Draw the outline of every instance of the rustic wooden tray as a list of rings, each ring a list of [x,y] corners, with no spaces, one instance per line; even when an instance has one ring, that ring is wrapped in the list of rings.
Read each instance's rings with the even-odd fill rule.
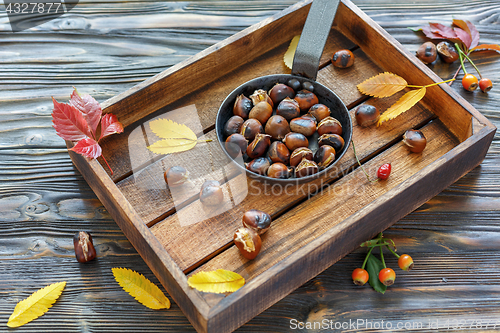
[[[337,261],[367,239],[388,227],[454,182],[482,161],[492,140],[496,129],[489,121],[445,84],[428,89],[425,98],[405,114],[379,127],[361,128],[353,121],[353,137],[358,154],[367,170],[373,174],[379,165],[389,161],[394,169],[388,181],[371,184],[358,167],[351,148],[342,159],[336,172],[310,183],[283,190],[261,183],[231,169],[223,169],[226,164],[217,142],[202,144],[187,152],[165,156],[154,155],[146,149],[151,137],[146,123],[155,118],[169,118],[189,126],[201,138],[215,139],[214,124],[219,105],[234,88],[251,79],[267,74],[290,73],[281,60],[292,37],[301,33],[311,1],[304,1],[203,51],[104,103],[104,111],[116,114],[125,127],[125,133],[108,137],[103,144],[103,153],[115,173],[110,173],[101,160],[89,160],[70,151],[72,160],[120,227],[168,292],[199,332],[229,332],[240,326]],[[423,85],[441,81],[437,76],[348,0],[343,0],[340,5],[321,62],[317,80],[337,93],[350,110],[361,103],[369,103],[384,110],[401,96],[384,99],[368,98],[358,92],[355,85],[372,76],[387,71],[400,75],[411,84]],[[273,216],[273,227],[263,237],[263,248],[256,260],[246,261],[231,242],[234,230],[240,226],[242,212],[257,207]],[[187,285],[187,276],[193,272],[219,268],[232,270],[244,276],[247,284],[233,294],[219,295],[198,292]],[[242,201],[231,201],[223,212],[205,212],[195,194],[205,179],[221,180],[228,197],[242,195]],[[182,165],[195,170],[190,190],[173,198],[163,179],[163,172],[169,165]],[[410,128],[420,128],[428,139],[428,145],[422,154],[410,154],[401,141],[403,133]],[[356,59],[354,67],[341,70],[333,67],[329,60],[334,51],[341,48],[353,49]],[[194,219],[207,216],[202,222],[185,225],[178,216],[182,212],[192,213]]]

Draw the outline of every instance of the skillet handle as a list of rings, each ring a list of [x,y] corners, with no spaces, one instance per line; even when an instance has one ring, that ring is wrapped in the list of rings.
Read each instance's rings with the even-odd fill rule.
[[[320,59],[334,19],[340,0],[313,0],[297,46],[292,67],[292,74],[301,76],[316,80]]]

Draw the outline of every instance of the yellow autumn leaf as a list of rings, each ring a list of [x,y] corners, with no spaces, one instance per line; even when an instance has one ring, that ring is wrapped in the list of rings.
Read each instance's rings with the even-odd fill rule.
[[[240,275],[234,272],[222,269],[219,269],[215,271],[203,272],[199,272],[195,274],[188,278],[188,285],[191,287],[204,292],[218,293],[233,292],[237,290],[242,287],[245,283],[245,279]]]
[[[407,86],[407,82],[401,77],[393,73],[385,72],[372,77],[357,85],[358,90],[362,93],[368,95],[375,97],[388,97],[402,90]]]
[[[157,286],[141,274],[126,268],[112,268],[113,274],[116,280],[122,288],[139,302],[145,306],[152,309],[159,309],[170,308],[170,301]]]
[[[283,59],[286,66],[290,69],[292,69],[293,62],[295,53],[300,37],[300,35],[296,35],[292,40],[285,54]]]
[[[35,292],[27,298],[19,302],[16,306],[7,323],[7,327],[19,327],[41,316],[48,311],[48,310],[59,297],[65,287],[66,282],[60,282],[58,283],[54,283]]]
[[[426,92],[426,87],[422,87],[422,88],[409,91],[404,95],[394,104],[382,114],[378,121],[378,125],[388,120],[390,120],[398,116],[408,110],[417,103],[423,98]]]
[[[151,131],[163,140],[158,141],[147,147],[151,151],[158,154],[167,154],[184,151],[191,149],[197,144],[197,135],[186,125],[177,123],[169,119],[157,119],[150,122],[149,124]]]

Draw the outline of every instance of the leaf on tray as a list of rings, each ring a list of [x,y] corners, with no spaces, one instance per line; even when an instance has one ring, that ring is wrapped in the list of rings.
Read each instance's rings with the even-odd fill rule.
[[[107,114],[102,117],[101,122],[101,132],[99,140],[109,135],[123,132],[123,126],[118,120],[115,114]]]
[[[145,306],[152,309],[159,309],[170,308],[170,301],[159,288],[148,279],[141,274],[126,268],[112,268],[113,274],[116,280],[122,288],[139,302]]]
[[[407,86],[407,82],[401,77],[393,73],[385,72],[372,77],[357,85],[357,87],[361,93],[372,96],[377,97],[388,97],[403,89]]]
[[[296,35],[292,40],[285,54],[283,59],[286,66],[290,69],[292,69],[293,62],[295,53],[300,37],[300,35]]]
[[[423,98],[426,92],[426,88],[422,86],[422,88],[409,91],[399,99],[399,100],[383,113],[379,119],[378,124],[379,125],[385,121],[393,119],[408,110]]]
[[[7,327],[19,327],[41,316],[46,313],[59,297],[65,287],[66,282],[58,282],[50,285],[35,292],[27,298],[19,302],[16,306],[7,323]]]
[[[372,254],[370,254],[367,260],[366,267],[366,269],[369,275],[369,279],[368,281],[370,285],[375,290],[380,293],[384,294],[387,288],[388,287],[381,283],[378,277],[380,270],[384,269],[382,262]]]
[[[237,290],[242,287],[245,283],[245,279],[237,273],[230,271],[222,269],[215,270],[217,271],[201,272],[197,273],[188,278],[188,285],[191,287],[203,292],[219,293],[232,292]]]
[[[184,151],[191,149],[197,145],[197,136],[189,127],[183,124],[179,124],[169,119],[158,119],[150,122],[150,129],[159,137],[163,139],[163,140],[158,141],[148,147],[149,150],[158,154],[166,154]]]
[[[482,44],[470,49],[471,52],[482,51],[494,51],[500,53],[500,45],[494,44]]]
[[[99,157],[102,153],[102,149],[98,143],[94,140],[90,138],[86,138],[77,142],[77,144],[73,147],[70,150],[80,154],[90,159],[93,159]]]

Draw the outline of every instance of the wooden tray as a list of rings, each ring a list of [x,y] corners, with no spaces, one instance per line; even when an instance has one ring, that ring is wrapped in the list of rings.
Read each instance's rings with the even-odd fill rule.
[[[393,170],[389,180],[371,184],[357,166],[352,149],[340,160],[338,171],[311,183],[283,190],[258,182],[230,169],[223,172],[225,163],[217,143],[201,144],[187,152],[166,156],[154,155],[146,149],[151,137],[148,133],[148,121],[157,118],[169,118],[187,125],[201,138],[215,138],[214,128],[216,113],[223,99],[236,87],[253,78],[269,74],[290,73],[281,60],[290,40],[300,33],[309,9],[309,1],[304,1],[203,51],[104,103],[105,112],[113,112],[126,127],[125,133],[108,137],[103,143],[103,153],[114,171],[112,176],[101,160],[89,160],[70,151],[73,161],[114,219],[174,300],[199,332],[229,332],[240,326],[337,261],[367,239],[388,227],[454,182],[482,161],[493,138],[496,129],[489,121],[445,84],[428,89],[425,98],[405,114],[379,127],[359,128],[354,120],[353,137],[358,155],[371,175],[382,163],[391,162]],[[409,84],[423,85],[441,81],[437,76],[348,0],[342,0],[322,59],[317,80],[337,93],[350,110],[361,103],[369,103],[384,110],[401,96],[381,99],[368,98],[357,91],[356,84],[385,70],[403,76]],[[257,207],[273,216],[273,227],[263,237],[263,248],[257,259],[250,261],[244,259],[232,243],[233,231],[240,226],[242,212]],[[243,194],[242,202],[229,202],[227,210],[210,215],[200,222],[181,227],[180,212],[205,213],[195,194],[205,179],[221,180],[227,196]],[[233,294],[219,295],[198,292],[187,285],[187,276],[193,272],[220,268],[232,270],[244,276],[248,283]],[[163,179],[163,172],[169,165],[181,165],[196,170],[191,180],[192,190],[173,198]],[[403,133],[410,128],[421,128],[429,141],[423,154],[410,154],[401,141]],[[334,51],[342,48],[352,49],[357,59],[353,67],[341,70],[333,67],[329,60]]]

